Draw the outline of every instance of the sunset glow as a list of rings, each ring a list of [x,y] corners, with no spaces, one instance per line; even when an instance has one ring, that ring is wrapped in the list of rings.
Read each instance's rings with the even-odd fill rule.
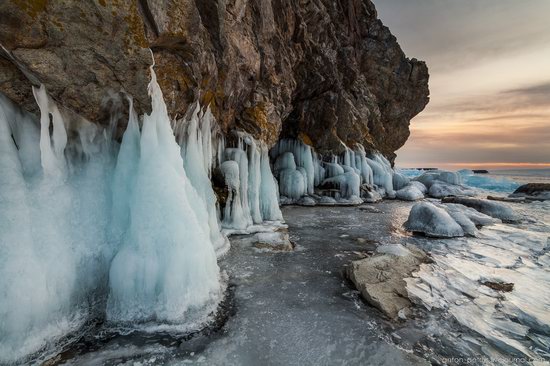
[[[407,167],[479,168],[493,169],[504,168],[550,168],[550,61],[550,23],[546,17],[550,12],[550,2],[543,0],[520,2],[509,0],[482,0],[478,1],[428,0],[421,2],[411,2],[404,0],[383,0],[376,3],[382,20],[391,28],[407,54],[425,60],[430,70],[430,102],[424,111],[411,121],[411,135],[405,146],[398,151],[397,165]]]

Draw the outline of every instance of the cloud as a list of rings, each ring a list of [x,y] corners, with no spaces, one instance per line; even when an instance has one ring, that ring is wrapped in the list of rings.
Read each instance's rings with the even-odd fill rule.
[[[547,16],[550,11],[550,3],[546,0],[532,0],[528,3],[514,0],[374,0],[381,18],[397,37],[405,51],[415,57],[426,60],[432,71],[449,71],[460,67],[467,68],[494,58],[517,53],[524,49],[535,48],[548,43],[550,39],[550,23]]]

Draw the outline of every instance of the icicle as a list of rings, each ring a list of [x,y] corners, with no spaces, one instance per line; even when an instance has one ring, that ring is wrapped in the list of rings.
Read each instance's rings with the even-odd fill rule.
[[[200,113],[200,108],[198,102],[192,113],[189,121],[180,121],[180,125],[186,125],[185,136],[181,145],[181,152],[186,173],[191,183],[199,195],[206,204],[207,216],[205,219],[208,222],[210,238],[218,255],[221,255],[229,250],[229,241],[221,232],[218,220],[216,198],[209,177],[212,167],[212,163],[213,153],[212,148],[211,125],[213,117],[208,108],[206,113],[201,118]]]
[[[267,147],[262,144],[261,151],[261,157],[260,168],[261,172],[260,201],[261,212],[263,220],[274,221],[279,220],[283,220],[282,214],[279,207],[278,201],[279,193],[277,187],[277,183],[271,171],[271,170]]]
[[[184,169],[179,147],[175,141],[161,90],[152,67],[149,91],[152,101],[152,114],[144,116],[137,173],[134,179],[134,187],[129,204],[131,220],[122,245],[111,265],[109,280],[110,290],[107,309],[108,319],[112,321],[129,322],[155,321],[176,323],[202,321],[215,307],[221,296],[221,289],[215,252],[209,238],[207,222],[201,222],[202,210],[206,216],[205,204],[190,184]]]
[[[252,225],[253,221],[250,213],[250,209],[248,197],[248,181],[249,177],[248,164],[248,160],[246,152],[244,150],[237,148],[227,148],[224,152],[224,156],[226,161],[231,160],[235,161],[238,165],[239,181],[239,197],[241,202],[241,206],[243,210],[244,219],[247,223],[246,227]],[[225,225],[225,227],[229,228],[227,221]],[[225,222],[225,216],[224,219]]]

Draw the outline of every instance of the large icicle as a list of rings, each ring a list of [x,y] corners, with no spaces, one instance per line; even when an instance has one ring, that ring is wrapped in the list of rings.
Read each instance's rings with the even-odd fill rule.
[[[140,154],[136,175],[133,180],[134,188],[129,202],[130,223],[122,245],[111,265],[109,282],[110,290],[107,309],[108,320],[120,322],[136,322],[151,321],[188,324],[203,321],[209,312],[213,310],[222,295],[215,252],[209,237],[208,221],[201,222],[202,210],[206,216],[205,204],[190,183],[185,173],[179,147],[175,141],[163,97],[152,67],[149,91],[152,101],[152,114],[144,116],[143,127],[140,142]],[[119,165],[127,163],[119,160]]]
[[[229,250],[229,241],[220,231],[220,225],[218,221],[217,206],[217,201],[209,177],[212,168],[213,150],[211,127],[213,117],[209,109],[202,115],[199,104],[197,104],[192,112],[190,121],[181,121],[181,125],[186,127],[181,146],[181,151],[184,161],[184,165],[187,176],[197,192],[206,204],[208,215],[207,219],[209,227],[210,238],[218,255],[221,255]]]
[[[261,155],[260,168],[261,172],[260,197],[260,207],[263,220],[272,221],[283,220],[282,214],[278,202],[279,193],[277,187],[277,183],[273,175],[271,170],[267,147],[262,146],[261,151]]]

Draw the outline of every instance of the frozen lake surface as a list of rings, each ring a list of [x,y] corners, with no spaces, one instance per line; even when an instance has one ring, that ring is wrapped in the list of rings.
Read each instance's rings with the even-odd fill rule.
[[[513,206],[525,219],[521,225],[498,225],[481,229],[479,237],[439,240],[409,235],[401,229],[412,204],[398,201],[385,201],[378,204],[353,207],[285,207],[282,212],[288,224],[291,239],[296,245],[294,252],[274,252],[255,249],[242,237],[232,237],[232,249],[220,264],[227,275],[229,291],[220,316],[210,328],[191,335],[143,334],[115,335],[106,330],[84,338],[69,351],[57,358],[52,364],[105,365],[125,364],[271,365],[419,365],[445,361],[452,357],[480,357],[474,364],[514,364],[512,357],[527,355],[540,361],[548,360],[548,346],[549,285],[548,258],[549,212],[547,203]],[[393,323],[384,319],[379,311],[363,303],[343,274],[344,267],[351,261],[370,255],[378,244],[415,244],[431,253],[435,263],[424,266],[409,282],[409,286],[417,295],[412,319]],[[489,279],[516,282],[513,292],[498,293],[479,283]],[[524,314],[522,319],[514,318],[513,314]],[[427,294],[417,290],[429,288]]]

